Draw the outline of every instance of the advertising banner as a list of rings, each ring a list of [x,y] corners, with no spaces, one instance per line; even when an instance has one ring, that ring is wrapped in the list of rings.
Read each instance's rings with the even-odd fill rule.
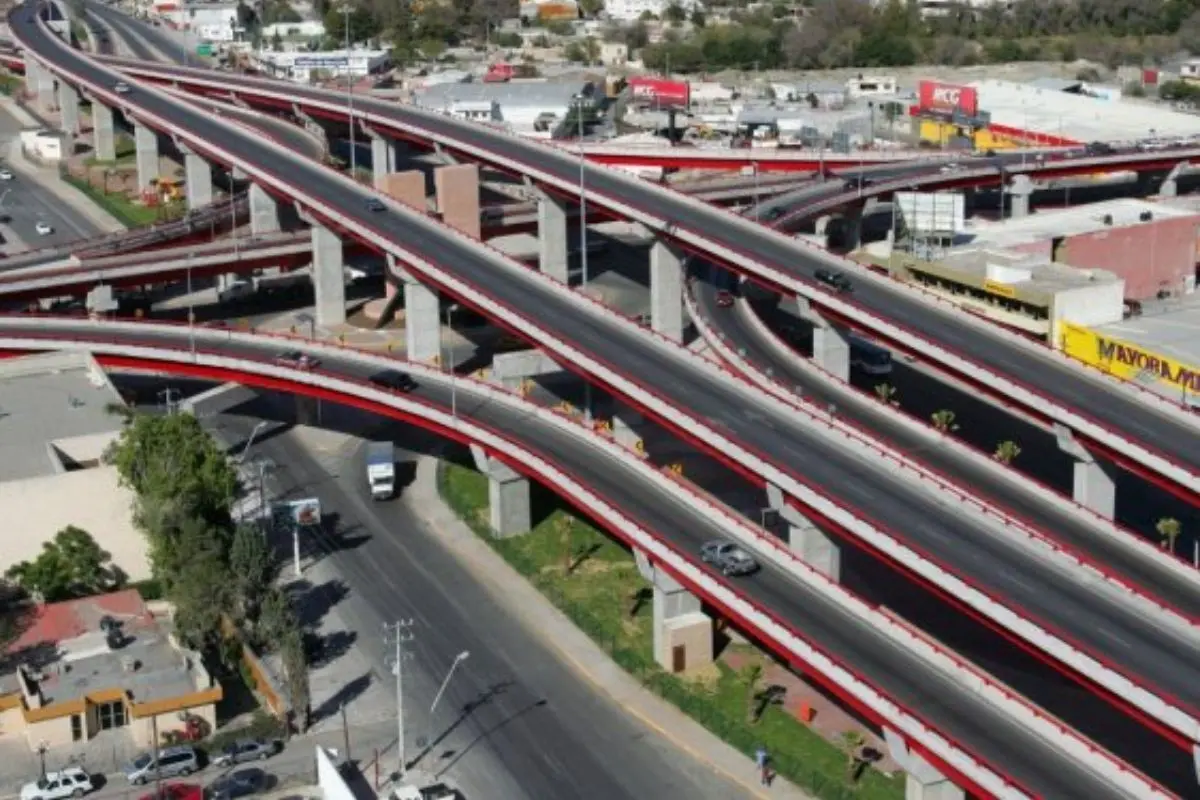
[[[968,117],[975,117],[978,113],[978,91],[972,87],[927,80],[919,82],[919,106],[921,110],[934,111],[953,114],[956,110]]]
[[[1183,394],[1191,393],[1200,394],[1200,369],[1132,343],[1105,335],[1079,325],[1063,322],[1061,326],[1061,349],[1068,355],[1086,364],[1097,367],[1119,378],[1144,385],[1158,383],[1171,387]]]

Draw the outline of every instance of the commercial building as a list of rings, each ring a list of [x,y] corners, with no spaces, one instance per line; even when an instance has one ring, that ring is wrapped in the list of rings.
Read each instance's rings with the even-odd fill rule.
[[[177,28],[194,32],[202,40],[212,42],[231,42],[237,40],[246,31],[239,25],[238,3],[226,2],[185,2],[171,7],[156,6],[157,14]]]
[[[530,80],[501,83],[445,83],[428,86],[416,92],[413,101],[415,105],[462,118],[496,122],[519,134],[549,139],[566,119],[572,106],[581,100],[587,103],[598,96],[594,82],[579,80],[555,82]]]
[[[1134,198],[1123,198],[1066,209],[1050,210],[997,223],[976,222],[971,228],[972,244],[1030,254],[1080,270],[1104,270],[1112,273],[1124,281],[1126,299],[1140,301],[1188,295],[1195,291],[1197,255],[1200,249],[1200,212]]]
[[[259,68],[265,73],[302,83],[310,83],[326,78],[350,76],[359,79],[383,72],[391,67],[390,52],[386,50],[352,49],[348,51],[344,49],[318,52],[302,51],[257,51],[254,58]]]
[[[190,715],[202,719],[210,731],[216,727],[216,706],[224,692],[204,667],[198,653],[181,647],[169,631],[168,624],[152,615],[137,590],[128,590],[38,607],[33,622],[6,651],[13,670],[0,676],[0,740],[23,738],[31,749],[86,742],[105,730],[129,737],[135,748],[149,748],[171,732],[183,730]]]
[[[102,454],[119,435],[123,420],[110,410],[124,403],[100,366],[87,353],[66,351],[0,361],[0,507],[4,508],[6,524],[0,536],[0,571],[37,556],[56,533],[71,524],[88,532],[112,557],[112,563],[134,581],[150,577],[144,536],[133,526],[131,514],[135,498],[129,489],[121,485],[116,468],[102,463]]]
[[[604,5],[604,16],[615,21],[626,22],[633,22],[639,20],[647,13],[661,20],[667,9],[676,4],[689,14],[701,4],[696,0],[607,0]]]

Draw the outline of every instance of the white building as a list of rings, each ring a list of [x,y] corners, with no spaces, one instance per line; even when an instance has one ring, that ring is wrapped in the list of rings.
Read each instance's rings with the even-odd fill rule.
[[[203,40],[213,42],[233,42],[243,30],[238,24],[238,5],[234,3],[190,3],[177,8],[160,12],[162,17],[180,28],[195,32],[197,36]]]
[[[413,102],[419,106],[457,116],[485,121],[485,117],[490,114],[490,121],[502,124],[520,134],[548,139],[564,119],[577,99],[595,97],[596,87],[591,82],[573,81],[556,82],[528,81],[518,83],[447,83],[430,86],[416,93]]]
[[[605,4],[604,13],[611,19],[624,22],[632,22],[637,20],[647,13],[661,19],[668,8],[673,5],[678,5],[689,14],[701,4],[695,0],[608,0]]]
[[[349,51],[341,50],[316,52],[296,51],[288,52],[260,51],[254,55],[261,69],[276,76],[299,82],[310,82],[322,75],[333,77],[350,76],[357,79],[378,73],[390,67],[390,53],[384,50],[353,49]]]
[[[309,39],[323,37],[325,33],[325,27],[322,21],[314,20],[303,20],[298,22],[275,23],[262,28],[262,36],[264,40],[269,41],[277,36],[285,40],[292,39]]]

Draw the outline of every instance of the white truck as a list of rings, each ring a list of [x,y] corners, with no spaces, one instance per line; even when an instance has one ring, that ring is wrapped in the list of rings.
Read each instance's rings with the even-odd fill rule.
[[[386,500],[394,497],[395,487],[395,467],[394,448],[392,442],[369,442],[366,449],[366,469],[368,482],[373,500]]]

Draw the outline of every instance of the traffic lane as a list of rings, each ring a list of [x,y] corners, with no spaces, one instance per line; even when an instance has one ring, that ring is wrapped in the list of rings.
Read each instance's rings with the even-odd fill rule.
[[[38,249],[61,246],[97,236],[103,232],[86,217],[75,210],[71,205],[60,200],[40,183],[37,175],[30,172],[14,172],[14,180],[0,182],[0,210],[11,218],[7,225],[30,249]],[[45,235],[38,232],[37,226],[40,222],[49,225],[53,232]]]
[[[1194,677],[1200,656],[1187,661],[1195,646],[1139,620],[1120,603],[1076,583],[1073,576],[1043,564],[1040,560],[996,536],[976,536],[957,508],[950,509],[925,492],[900,483],[858,455],[846,453],[776,412],[749,402],[730,385],[710,383],[709,376],[686,362],[662,358],[641,333],[614,327],[604,318],[581,313],[578,307],[523,274],[498,269],[455,238],[432,236],[422,222],[404,215],[369,213],[357,188],[345,186],[316,165],[299,165],[295,159],[271,149],[255,147],[242,136],[214,124],[208,117],[189,113],[185,123],[195,132],[280,176],[321,189],[321,197],[365,225],[386,231],[395,241],[421,248],[426,257],[468,284],[479,285],[507,306],[546,323],[566,339],[631,376],[657,376],[659,391],[679,408],[691,407],[698,417],[715,423],[793,474],[805,475],[819,485],[827,496],[846,507],[865,510],[877,519],[886,519],[920,550],[936,554],[950,569],[1043,620],[1051,628],[1121,667],[1123,671],[1196,707],[1200,684]],[[137,93],[132,97],[160,115],[180,117],[184,107],[150,93]],[[70,53],[77,69],[96,72],[88,62]]]
[[[1025,729],[1008,723],[979,701],[974,693],[931,672],[923,663],[785,573],[768,567],[755,576],[737,583],[754,601],[773,611],[841,663],[845,663],[910,709],[916,709],[941,730],[1049,797],[1112,797],[1111,789],[1075,763]],[[520,431],[521,444],[546,459],[566,464],[600,495],[628,511],[631,517],[685,552],[696,553],[705,542],[725,536],[719,522],[659,494],[651,484],[627,472],[627,466],[569,435],[538,423],[523,412],[481,398],[471,401],[461,388],[457,390],[457,412],[499,430]],[[268,359],[279,350],[276,342],[229,342],[221,351],[245,358]],[[325,360],[321,368],[341,376],[362,379],[374,370],[340,355]],[[180,335],[112,335],[113,340],[172,347],[179,345]],[[451,389],[421,382],[414,393],[449,409]]]
[[[1194,428],[1166,417],[1120,393],[1116,393],[1041,356],[1025,352],[958,321],[928,303],[868,282],[862,282],[851,300],[935,341],[941,342],[1026,385],[1031,385],[1066,407],[1075,408],[1119,431],[1124,430],[1200,473],[1200,448]],[[806,249],[768,236],[747,236],[746,230],[719,210],[697,207],[646,187],[631,187],[610,171],[589,165],[585,170],[588,189],[644,209],[651,200],[643,193],[651,193],[657,213],[666,215],[677,227],[685,227],[794,277],[811,282],[819,265]],[[575,185],[580,165],[575,161],[518,139],[422,115],[421,124],[443,130],[473,145],[543,169],[552,169]],[[363,107],[403,120],[406,111],[367,100]]]
[[[867,461],[824,442],[775,411],[748,402],[732,386],[714,383],[687,362],[661,358],[642,333],[612,326],[606,319],[580,314],[579,308],[523,274],[497,268],[454,237],[432,236],[425,222],[405,215],[369,213],[357,187],[347,187],[320,168],[268,148],[257,148],[240,135],[155,94],[136,92],[131,99],[164,116],[179,118],[193,131],[274,173],[321,189],[322,198],[364,224],[383,230],[399,242],[422,249],[425,256],[463,281],[480,286],[509,307],[547,323],[575,344],[634,376],[655,376],[661,379],[660,390],[680,408],[692,407],[698,417],[711,420],[796,474],[809,474],[833,500],[889,520],[920,548],[935,553],[953,569],[1046,620],[1049,625],[1133,675],[1196,706],[1195,695],[1200,689],[1184,654],[1194,649],[1191,644],[1132,618],[1133,614],[1101,594],[1077,585],[1070,575],[1048,567],[1028,554],[992,536],[974,537],[956,509],[946,508],[925,492],[900,485]],[[97,75],[97,68],[70,51],[55,51],[55,59],[87,74]]]
[[[419,623],[414,644],[428,685],[415,692],[406,677],[406,696],[431,700],[454,657],[465,649],[471,655],[452,680],[431,725],[425,701],[405,715],[410,731],[434,738],[453,725],[462,707],[487,695],[494,686],[512,683],[470,717],[422,761],[423,768],[435,768],[441,751],[462,750],[500,724],[503,734],[484,739],[450,772],[462,784],[461,772],[470,772],[476,791],[465,785],[467,796],[518,797],[517,786],[529,797],[691,797],[719,799],[744,796],[742,792],[630,718],[623,709],[582,679],[511,609],[499,602],[439,543],[436,531],[428,531],[403,496],[390,503],[373,502],[367,495],[362,474],[363,454],[357,447],[329,477],[308,481],[322,501],[323,513],[339,514],[339,528],[365,526],[371,537],[355,549],[333,549],[331,556],[356,594],[361,594],[374,610],[375,624],[359,628],[364,633],[378,629],[380,622],[416,615]],[[325,472],[289,437],[275,437],[264,443],[276,462],[312,475]],[[390,422],[391,430],[377,426],[380,419],[354,414],[377,424],[352,432],[367,438],[405,438],[405,424]],[[386,674],[386,664],[379,662],[380,673]]]
[[[971,487],[976,494],[1008,509],[1024,503],[1029,515],[1026,519],[1048,535],[1089,556],[1096,563],[1117,573],[1187,615],[1200,619],[1200,593],[1195,584],[1172,570],[1166,570],[1150,560],[1131,556],[1126,549],[1112,539],[1099,533],[1068,511],[1068,503],[1045,503],[1007,482],[996,480],[986,468],[947,449],[932,447],[917,434],[893,423],[871,404],[838,405],[839,399],[828,387],[827,383],[796,367],[789,358],[781,357],[756,326],[749,323],[745,315],[754,314],[770,318],[781,313],[768,301],[757,303],[741,300],[735,308],[720,308],[715,301],[716,290],[708,281],[698,280],[693,283],[696,299],[711,324],[723,333],[754,367],[801,388],[806,398],[837,406],[837,413],[941,473],[955,476],[961,484]],[[790,347],[782,336],[778,335],[778,345]]]
[[[89,13],[93,13],[115,27],[121,28],[129,39],[140,39],[144,50],[147,43],[153,45],[170,63],[200,67],[207,67],[206,63],[185,50],[185,45],[172,39],[159,28],[135,19],[117,10],[100,3],[88,2]],[[158,61],[158,55],[153,56],[139,56]]]

